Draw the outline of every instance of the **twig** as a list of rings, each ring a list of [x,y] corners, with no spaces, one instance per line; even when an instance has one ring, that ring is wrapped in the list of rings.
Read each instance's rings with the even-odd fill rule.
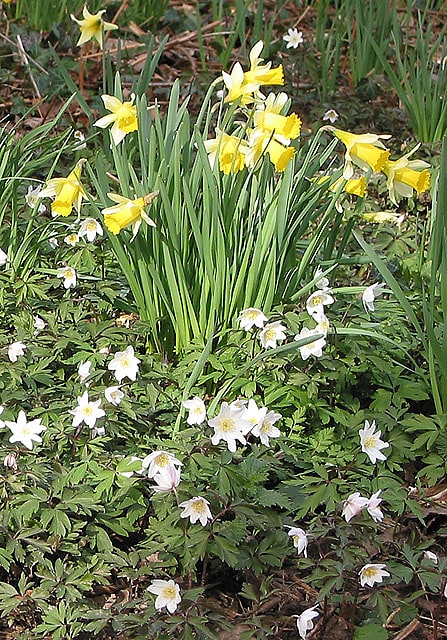
[[[29,62],[27,54],[24,48],[23,43],[19,34],[18,33],[16,37],[17,41],[17,44],[20,57],[23,63],[29,74],[31,82],[33,86],[36,97],[40,100],[42,100],[42,96],[33,75]],[[41,118],[43,119],[43,115],[40,109],[39,105],[37,105],[37,109]]]

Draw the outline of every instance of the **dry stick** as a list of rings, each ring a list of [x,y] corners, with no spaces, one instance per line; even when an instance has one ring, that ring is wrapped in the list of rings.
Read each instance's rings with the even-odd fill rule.
[[[122,4],[121,5],[117,11],[113,19],[112,20],[112,24],[116,24],[121,13],[127,9],[129,4],[129,0],[123,0]]]
[[[21,38],[18,33],[16,37],[19,55],[23,64],[27,70],[36,96],[40,100],[42,100],[42,96],[32,73],[27,54],[24,48]],[[42,120],[43,120],[43,114],[40,108],[37,104],[37,109]]]

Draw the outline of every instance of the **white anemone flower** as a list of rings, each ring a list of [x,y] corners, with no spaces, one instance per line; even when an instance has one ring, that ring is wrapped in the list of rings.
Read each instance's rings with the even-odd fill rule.
[[[368,420],[365,420],[365,428],[359,430],[362,451],[367,454],[372,464],[375,464],[377,460],[386,460],[386,456],[380,450],[390,447],[389,443],[385,442],[380,439],[381,431],[376,431],[376,425],[375,420],[370,424]]]
[[[383,513],[379,507],[382,501],[382,498],[379,498],[381,491],[380,489],[369,498],[367,503],[366,508],[369,514],[375,522],[381,522],[384,517]]]
[[[382,583],[384,577],[389,577],[390,573],[385,570],[386,566],[385,564],[377,564],[365,564],[359,572],[361,586],[367,585],[373,587],[375,583]]]
[[[323,116],[323,121],[328,121],[332,123],[333,124],[339,117],[339,115],[336,110],[335,110],[331,108],[327,110]]]
[[[66,266],[58,269],[57,276],[59,278],[63,278],[63,285],[65,289],[68,289],[76,286],[77,277],[76,270],[70,266]]]
[[[204,498],[199,495],[181,503],[179,505],[183,510],[180,515],[183,519],[189,517],[191,523],[194,524],[199,520],[202,526],[206,526],[208,520],[212,520],[212,515],[209,506],[209,502]]]
[[[306,344],[299,347],[300,353],[303,360],[306,360],[312,355],[316,357],[321,357],[323,353],[323,349],[326,344],[326,340],[324,336],[321,336],[322,331],[321,333],[317,328],[311,329],[303,327],[299,334],[296,335],[294,339],[297,341],[308,337],[316,336],[320,336],[311,342]]]
[[[285,330],[286,332],[286,327],[279,321],[275,321],[264,326],[263,330],[260,332],[259,337],[261,344],[263,348],[276,348],[278,340],[284,340],[286,337]]]
[[[113,359],[108,365],[108,369],[114,371],[114,375],[119,383],[126,377],[135,382],[138,372],[138,366],[141,361],[134,354],[134,350],[132,346],[128,346],[124,351],[115,353]]]
[[[191,425],[196,424],[200,424],[205,421],[207,415],[205,405],[202,399],[195,395],[192,399],[182,402],[183,407],[187,409],[189,412],[187,419],[187,423]]]
[[[81,382],[84,382],[87,377],[89,376],[92,363],[92,362],[88,360],[79,364],[78,371],[78,376]]]
[[[0,248],[0,266],[4,266],[8,261],[8,257],[6,253]]]
[[[369,286],[363,291],[362,296],[362,300],[364,308],[366,312],[375,312],[375,300],[378,296],[382,294],[385,287],[385,283],[376,283]]]
[[[158,580],[153,580],[147,590],[151,593],[157,596],[155,603],[155,607],[158,611],[165,607],[170,613],[174,613],[178,605],[181,601],[181,598],[179,585],[172,580],[166,580],[156,579]]]
[[[225,441],[230,452],[234,453],[236,450],[236,440],[242,444],[246,445],[244,434],[248,432],[252,426],[250,422],[244,418],[245,408],[237,409],[231,408],[228,403],[223,402],[219,413],[215,418],[208,420],[208,425],[214,429],[214,434],[211,439],[212,445],[217,445],[221,439]]]
[[[297,30],[296,28],[288,28],[288,34],[283,36],[283,40],[287,43],[286,48],[296,48],[305,41],[302,32]]]
[[[327,305],[333,304],[335,300],[331,294],[327,291],[322,290],[318,290],[310,295],[306,302],[306,308],[309,315],[313,317],[318,322],[320,316],[324,314],[324,307]]]
[[[306,609],[303,613],[297,616],[297,626],[300,638],[305,639],[308,633],[314,626],[314,619],[320,615],[316,610],[318,605],[315,605],[314,607]]]
[[[104,395],[107,401],[116,406],[120,404],[125,394],[121,391],[119,386],[109,386],[104,391]]]
[[[26,347],[24,343],[20,341],[16,341],[8,346],[8,357],[11,362],[15,363],[20,356],[24,355]]]
[[[278,420],[282,418],[282,415],[273,411],[268,411],[265,415],[261,422],[260,422],[253,428],[251,432],[254,436],[259,437],[262,444],[268,447],[270,444],[269,438],[276,438],[281,436],[281,431],[274,425]]]
[[[25,411],[19,411],[18,417],[16,422],[10,421],[5,421],[4,424],[11,430],[12,434],[9,439],[9,442],[19,442],[32,451],[33,445],[33,441],[41,443],[42,439],[39,434],[46,430],[45,426],[41,424],[41,420],[37,419],[27,422]]]
[[[302,528],[296,527],[287,526],[289,529],[288,535],[292,538],[294,546],[297,550],[298,554],[303,553],[306,558],[307,556],[307,552],[308,540],[306,532]]]
[[[88,391],[85,391],[82,396],[78,397],[78,406],[68,412],[73,416],[72,426],[78,427],[83,422],[91,429],[95,428],[96,421],[100,418],[106,415],[104,410],[100,408],[101,400],[95,401],[90,401],[88,395]]]
[[[103,231],[102,227],[98,221],[93,218],[86,218],[81,224],[78,233],[79,237],[86,237],[89,242],[93,242],[96,238],[96,235],[103,236]]]
[[[248,331],[254,326],[259,328],[263,328],[265,323],[268,319],[262,311],[256,308],[250,307],[240,312],[238,319],[241,329]]]
[[[142,465],[143,469],[147,469],[147,474],[148,478],[154,478],[156,474],[165,472],[168,467],[182,467],[182,462],[175,457],[172,453],[162,450],[158,450],[143,458]]]

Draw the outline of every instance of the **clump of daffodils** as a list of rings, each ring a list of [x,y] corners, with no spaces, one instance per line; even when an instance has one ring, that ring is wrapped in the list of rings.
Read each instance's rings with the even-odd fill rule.
[[[268,156],[276,171],[283,172],[296,152],[291,142],[299,137],[301,128],[301,119],[294,113],[287,115],[288,96],[283,91],[278,94],[270,93],[265,97],[260,89],[264,86],[283,85],[284,81],[282,64],[273,69],[271,62],[264,63],[260,56],[264,43],[260,41],[249,51],[250,69],[244,72],[240,63],[236,63],[230,73],[223,72],[222,77],[226,90],[224,102],[228,104],[238,104],[239,110],[245,118],[245,123],[239,123],[233,133],[228,133],[217,126],[215,137],[204,142],[212,168],[217,165],[224,174],[237,173],[245,168],[257,168],[264,156]]]
[[[426,161],[409,159],[418,150],[420,144],[397,160],[390,160],[390,150],[386,148],[382,141],[392,137],[388,135],[381,135],[372,133],[356,134],[329,126],[323,127],[331,133],[345,145],[344,163],[342,176],[330,183],[329,189],[336,192],[340,189],[349,194],[363,198],[366,193],[367,180],[374,173],[385,174],[390,201],[397,206],[401,198],[411,198],[414,194],[419,195],[427,191],[430,185],[430,173],[428,169],[430,165]],[[379,218],[371,217],[369,221],[378,222],[383,221]],[[340,202],[337,207],[340,211]],[[327,178],[323,177],[320,182]]]

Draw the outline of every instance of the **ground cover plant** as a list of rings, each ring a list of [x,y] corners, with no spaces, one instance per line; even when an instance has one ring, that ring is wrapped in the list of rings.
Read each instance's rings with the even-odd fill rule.
[[[197,3],[47,2],[40,12],[18,0],[1,3],[2,109],[0,144],[0,453],[2,460],[0,534],[0,631],[7,637],[33,639],[253,638],[436,639],[447,636],[445,535],[447,299],[445,290],[447,146],[443,140],[443,5],[433,2],[418,8],[392,1],[368,7],[358,1]]]

